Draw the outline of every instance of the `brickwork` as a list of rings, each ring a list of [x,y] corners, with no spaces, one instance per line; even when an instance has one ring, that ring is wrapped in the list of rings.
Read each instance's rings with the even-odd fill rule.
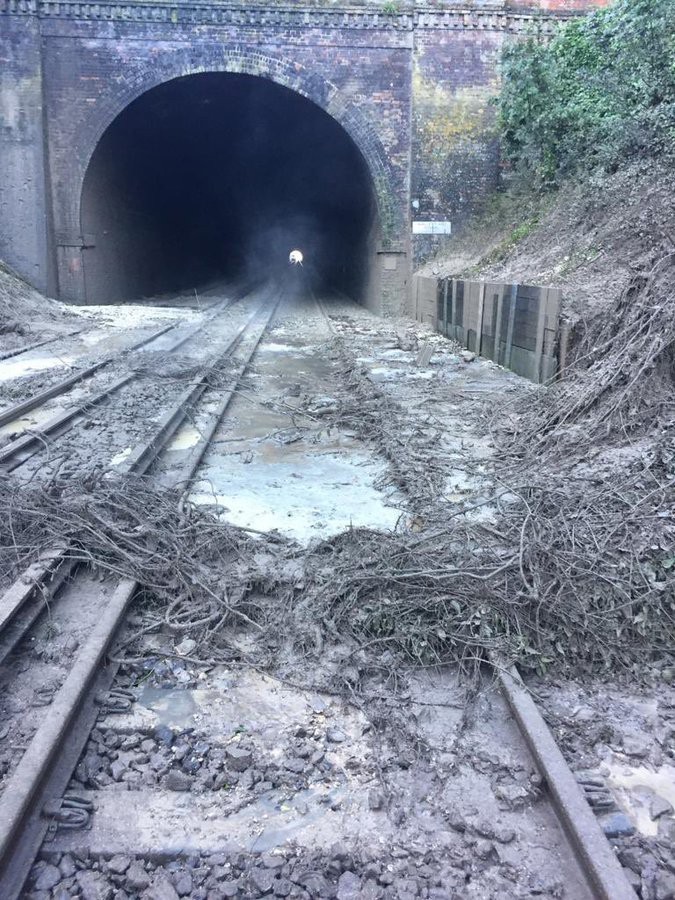
[[[351,136],[368,164],[378,205],[379,229],[373,248],[372,294],[375,308],[399,313],[408,291],[412,262],[410,230],[411,200],[414,218],[451,219],[455,228],[496,181],[498,157],[488,100],[497,91],[497,63],[503,43],[538,21],[544,31],[553,29],[560,17],[596,4],[583,0],[513,0],[509,4],[481,3],[423,6],[413,2],[311,3],[273,8],[234,2],[97,2],[67,0],[0,0],[0,154],[11,163],[4,171],[0,207],[0,254],[41,288],[49,283],[50,262],[56,260],[59,280],[48,285],[66,298],[85,300],[81,260],[80,198],[84,175],[95,146],[109,124],[134,99],[161,82],[198,72],[239,72],[268,78],[305,96],[331,114]],[[418,256],[429,252],[429,241],[419,247]]]

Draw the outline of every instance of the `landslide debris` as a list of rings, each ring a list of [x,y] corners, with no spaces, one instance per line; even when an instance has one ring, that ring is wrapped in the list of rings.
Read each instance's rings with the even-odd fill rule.
[[[75,319],[62,304],[44,297],[24,281],[0,260],[0,355],[4,352],[59,334],[72,327]]]

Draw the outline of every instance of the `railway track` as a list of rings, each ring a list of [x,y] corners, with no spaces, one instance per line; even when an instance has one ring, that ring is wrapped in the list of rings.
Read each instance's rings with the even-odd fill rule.
[[[495,655],[492,659],[495,676],[527,746],[535,761],[546,786],[548,795],[563,830],[586,877],[593,896],[605,900],[637,900],[636,896],[584,796],[584,792],[571,771],[515,666],[507,665]],[[308,287],[332,334],[335,334],[325,303],[314,295]]]
[[[0,801],[0,896],[7,899],[20,896],[23,883],[44,837],[60,818],[66,825],[71,818],[80,821],[85,812],[64,802],[57,802],[58,809],[49,803],[62,795],[99,710],[94,698],[112,685],[116,667],[103,664],[104,656],[120,627],[125,613],[138,587],[132,579],[122,579],[113,587],[108,583],[96,599],[89,596],[89,601],[98,611],[97,619],[35,734],[5,785]],[[216,409],[210,413],[210,424],[202,441],[181,467],[175,486],[187,484],[199,466],[208,438],[225,412],[239,379],[247,368],[276,310],[276,302],[266,311],[256,310],[236,332],[224,348],[162,417],[152,437],[138,446],[125,464],[124,473],[135,476],[148,475],[179,428],[192,415],[208,390],[209,378],[234,352],[246,336],[250,337],[245,354],[235,371],[231,388],[222,395]],[[2,614],[0,639],[4,659],[29,632],[31,627],[48,606],[59,607],[58,591],[66,584],[71,593],[82,575],[69,555],[69,546],[53,547],[13,584],[0,600]],[[54,811],[51,823],[44,815],[45,809]]]
[[[49,449],[55,439],[64,434],[93,409],[134,382],[141,380],[143,376],[137,371],[131,371],[109,382],[100,390],[93,389],[83,397],[68,402],[67,397],[73,388],[81,382],[90,379],[103,369],[123,361],[136,351],[149,348],[161,338],[177,328],[182,323],[174,323],[156,330],[148,336],[117,353],[106,357],[16,404],[0,412],[0,427],[5,426],[17,435],[0,447],[0,469],[9,472],[19,468],[38,453]],[[171,355],[204,333],[223,310],[233,304],[230,298],[212,303],[204,320],[161,348],[164,354]],[[67,406],[49,418],[44,417],[50,401],[65,396]],[[23,417],[36,410],[43,410],[43,421],[33,427],[23,422]]]
[[[127,698],[110,694],[119,667],[105,658],[121,627],[139,584],[131,579],[108,580],[99,586],[85,566],[78,567],[67,546],[49,548],[42,559],[21,576],[0,599],[0,660],[7,660],[11,651],[30,635],[31,629],[49,604],[56,610],[62,604],[77,612],[86,596],[90,625],[72,664],[15,768],[7,778],[0,799],[0,898],[21,897],[25,879],[44,840],[87,823],[92,809],[91,796],[72,797],[64,793],[93,728],[100,719],[101,704],[126,706]],[[153,475],[183,494],[196,477],[210,443],[275,314],[276,305],[263,313],[257,309],[158,421],[153,434],[134,449],[118,472],[121,477]],[[635,896],[552,737],[517,674],[494,659],[494,667],[525,746],[529,749],[544,783],[544,789],[586,882],[587,896],[611,900],[635,900]],[[171,446],[181,428],[194,421],[201,406],[199,437],[187,454],[172,455]],[[240,348],[241,352],[227,387],[210,396],[210,376]],[[339,721],[323,748],[340,748],[353,722],[348,719]],[[212,812],[197,796],[194,813],[185,820],[194,827]],[[313,710],[309,725],[298,731],[305,743],[315,739],[318,706]],[[323,897],[322,881],[298,896]],[[325,305],[314,298],[328,328],[333,330]],[[140,816],[135,797],[129,793],[129,806]],[[167,811],[168,828],[175,826],[173,808]],[[250,822],[237,823],[237,813],[232,814],[233,827],[248,827]],[[165,828],[155,823],[165,842],[170,841]],[[261,875],[260,896],[269,892]],[[323,751],[319,744],[313,754],[321,758]],[[266,867],[276,873],[275,859]],[[219,858],[213,866],[230,865]],[[263,871],[256,856],[255,872]],[[180,857],[181,835],[175,851]],[[268,689],[256,682],[256,691]],[[380,808],[369,801],[371,811]]]

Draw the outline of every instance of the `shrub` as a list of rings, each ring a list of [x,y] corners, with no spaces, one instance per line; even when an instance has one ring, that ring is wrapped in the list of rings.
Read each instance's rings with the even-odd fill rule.
[[[601,166],[612,171],[625,157],[641,153],[656,155],[675,152],[675,3],[671,0],[616,0],[614,5],[564,25],[548,43],[535,34],[505,51],[503,61],[503,87],[498,103],[504,156],[517,171],[537,176],[541,184],[551,185],[576,168]]]

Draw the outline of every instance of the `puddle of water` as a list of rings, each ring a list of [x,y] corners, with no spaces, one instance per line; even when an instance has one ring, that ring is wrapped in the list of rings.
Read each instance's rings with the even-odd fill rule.
[[[71,365],[73,361],[73,356],[60,356],[46,355],[32,356],[28,355],[13,359],[0,363],[0,381],[9,381],[23,376],[58,367],[66,367]]]
[[[652,837],[658,835],[658,820],[652,820],[650,813],[650,805],[655,795],[667,800],[675,809],[675,766],[664,765],[655,770],[645,766],[631,767],[624,761],[616,758],[608,763],[609,773],[607,780],[619,804],[631,819],[639,832],[646,836]]]
[[[34,414],[21,417],[8,423],[0,428],[0,436],[11,434],[34,428],[50,417],[47,415],[39,416],[37,410]]]
[[[166,448],[169,451],[177,451],[189,449],[197,445],[201,438],[200,432],[193,426],[187,426],[179,431]]]
[[[175,728],[197,727],[217,733],[224,740],[228,740],[239,731],[256,732],[277,744],[279,728],[285,726],[290,718],[308,722],[313,708],[320,699],[304,692],[291,691],[275,680],[255,673],[238,674],[234,676],[227,671],[216,671],[210,675],[206,687],[198,689],[142,687],[137,702],[156,716],[156,723]]]
[[[111,465],[118,465],[125,461],[132,453],[132,447],[128,447],[123,450],[117,453],[111,460]]]
[[[270,342],[264,344],[263,352],[282,353],[298,353],[298,347],[288,344]]]
[[[158,719],[158,724],[163,725],[184,728],[194,724],[194,716],[199,708],[191,691],[179,689],[165,689],[146,686],[141,689],[138,701],[141,705],[155,713]]]
[[[368,527],[391,531],[396,525],[402,510],[385,505],[385,496],[373,486],[384,471],[383,466],[352,450],[349,457],[330,453],[310,454],[299,449],[288,460],[288,446],[280,456],[276,447],[265,454],[256,454],[248,463],[238,457],[229,456],[220,460],[211,458],[204,479],[197,483],[191,496],[193,502],[206,505],[217,504],[224,507],[224,518],[236,525],[267,531],[275,529],[303,543],[342,532],[350,527]]]

